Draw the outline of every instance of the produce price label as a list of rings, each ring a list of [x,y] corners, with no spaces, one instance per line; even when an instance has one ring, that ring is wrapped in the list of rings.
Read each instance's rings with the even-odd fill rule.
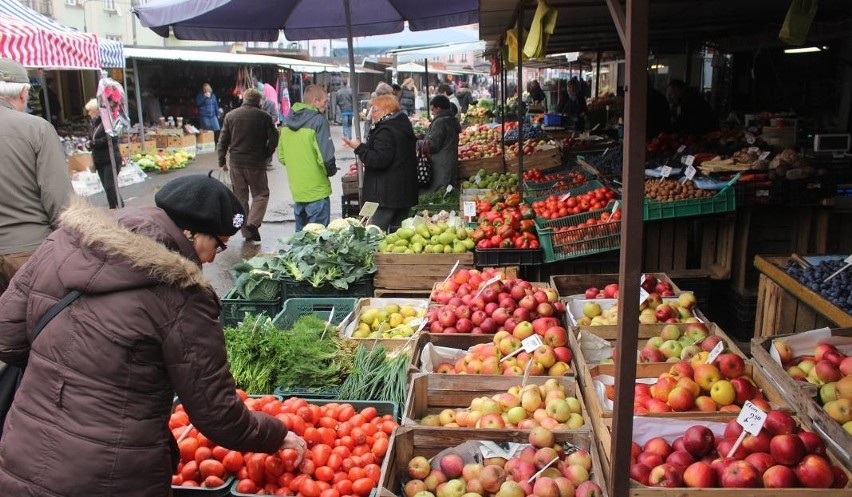
[[[446,190],[444,196],[448,195],[453,189],[453,185],[448,185],[446,188]]]
[[[760,153],[758,158],[760,159],[758,160],[764,160],[768,158],[770,154],[770,151],[765,151],[761,153]]]
[[[379,204],[375,202],[365,202],[362,208],[359,213],[359,217],[366,218],[372,217],[375,213],[379,206]]]
[[[610,148],[606,148],[602,154],[602,157],[607,155],[606,154],[608,153],[609,149]]]
[[[490,285],[500,280],[500,276],[498,275],[499,276],[495,276],[488,280],[482,283],[478,292],[475,296],[476,297],[477,297]]]
[[[564,202],[571,196],[571,192],[568,192],[560,198],[560,202]]]
[[[465,201],[463,205],[464,216],[468,217],[472,217],[476,216],[476,206],[475,202]]]
[[[756,153],[760,151],[761,150],[757,147],[749,147],[747,150],[748,153]]]
[[[677,152],[678,154],[682,154],[686,148],[686,145],[681,145],[677,150]]]
[[[474,183],[477,184],[481,183],[482,178],[481,177],[479,173],[477,173],[477,174],[474,178]]]
[[[523,348],[528,354],[534,352],[537,348],[543,344],[542,340],[536,333],[524,339],[521,343]]]
[[[639,290],[640,298],[639,303],[640,305],[644,303],[648,298],[651,295],[645,289],[640,286]]]
[[[685,176],[688,180],[692,180],[694,177],[697,171],[695,167],[691,164],[686,167],[685,172]]]
[[[852,255],[851,255],[844,259],[844,263],[848,264],[852,264]]]
[[[725,346],[724,342],[720,341],[711,351],[706,361],[707,364],[712,364],[715,360],[724,350]]]
[[[746,401],[742,407],[737,419],[737,423],[743,427],[744,431],[756,436],[759,434],[766,420],[767,414],[762,410],[749,401]]]
[[[661,174],[662,178],[668,178],[672,172],[672,168],[669,166],[663,166],[661,169]]]

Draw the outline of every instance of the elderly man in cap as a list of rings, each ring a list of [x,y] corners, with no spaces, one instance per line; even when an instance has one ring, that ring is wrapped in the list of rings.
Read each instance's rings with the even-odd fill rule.
[[[56,228],[60,214],[68,204],[72,190],[67,170],[66,158],[55,130],[47,120],[24,113],[30,87],[26,70],[18,63],[8,59],[0,58],[0,144],[0,163],[3,167],[0,171],[0,293],[5,291],[12,277],[47,236]]]

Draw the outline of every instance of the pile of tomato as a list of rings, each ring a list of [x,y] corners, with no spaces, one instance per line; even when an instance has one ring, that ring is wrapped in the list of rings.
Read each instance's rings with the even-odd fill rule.
[[[622,214],[620,207],[612,211],[606,211],[595,217],[591,217],[586,221],[573,225],[552,228],[553,234],[552,240],[555,245],[563,245],[584,240],[588,240],[610,235],[617,235],[620,231],[620,223],[616,222],[621,220]]]
[[[290,430],[299,435],[307,442],[308,448],[301,463],[297,466],[298,453],[292,449],[283,449],[273,454],[255,453],[243,453],[219,447],[193,427],[179,443],[181,461],[172,480],[172,486],[215,488],[222,485],[232,474],[237,478],[236,492],[263,495],[300,495],[304,497],[366,497],[379,485],[382,460],[388,451],[390,435],[398,425],[391,415],[380,416],[375,407],[366,407],[359,412],[351,404],[334,402],[318,406],[296,397],[280,401],[272,396],[249,398],[241,391],[237,391],[249,409],[264,412],[277,418]],[[176,439],[185,434],[190,422],[182,406],[178,405],[170,418],[169,426]]]
[[[571,195],[566,198],[566,194],[552,195],[542,200],[536,201],[532,203],[532,207],[537,217],[545,219],[554,219],[596,210],[604,209],[611,200],[615,200],[617,196],[614,191],[606,187],[601,186],[585,193],[575,195]]]
[[[540,243],[535,233],[534,212],[529,205],[520,202],[519,194],[512,194],[505,197],[499,198],[492,202],[486,201],[477,202],[478,226],[469,234],[475,243],[477,249],[536,249],[540,247]]]

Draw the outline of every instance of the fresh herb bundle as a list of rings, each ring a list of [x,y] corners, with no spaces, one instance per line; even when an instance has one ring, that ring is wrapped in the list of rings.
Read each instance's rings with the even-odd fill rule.
[[[359,344],[355,353],[352,370],[345,382],[341,385],[337,398],[348,400],[368,400],[393,402],[401,406],[405,403],[407,383],[407,375],[411,358],[411,354],[407,346],[387,354],[383,345],[377,344],[370,350]]]

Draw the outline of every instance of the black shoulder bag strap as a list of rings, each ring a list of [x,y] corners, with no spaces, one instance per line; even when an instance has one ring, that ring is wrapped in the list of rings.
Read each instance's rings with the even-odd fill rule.
[[[35,341],[42,330],[50,321],[64,309],[80,296],[82,295],[82,292],[75,290],[70,291],[44,314],[37,323],[33,330],[33,336],[31,344]]]

